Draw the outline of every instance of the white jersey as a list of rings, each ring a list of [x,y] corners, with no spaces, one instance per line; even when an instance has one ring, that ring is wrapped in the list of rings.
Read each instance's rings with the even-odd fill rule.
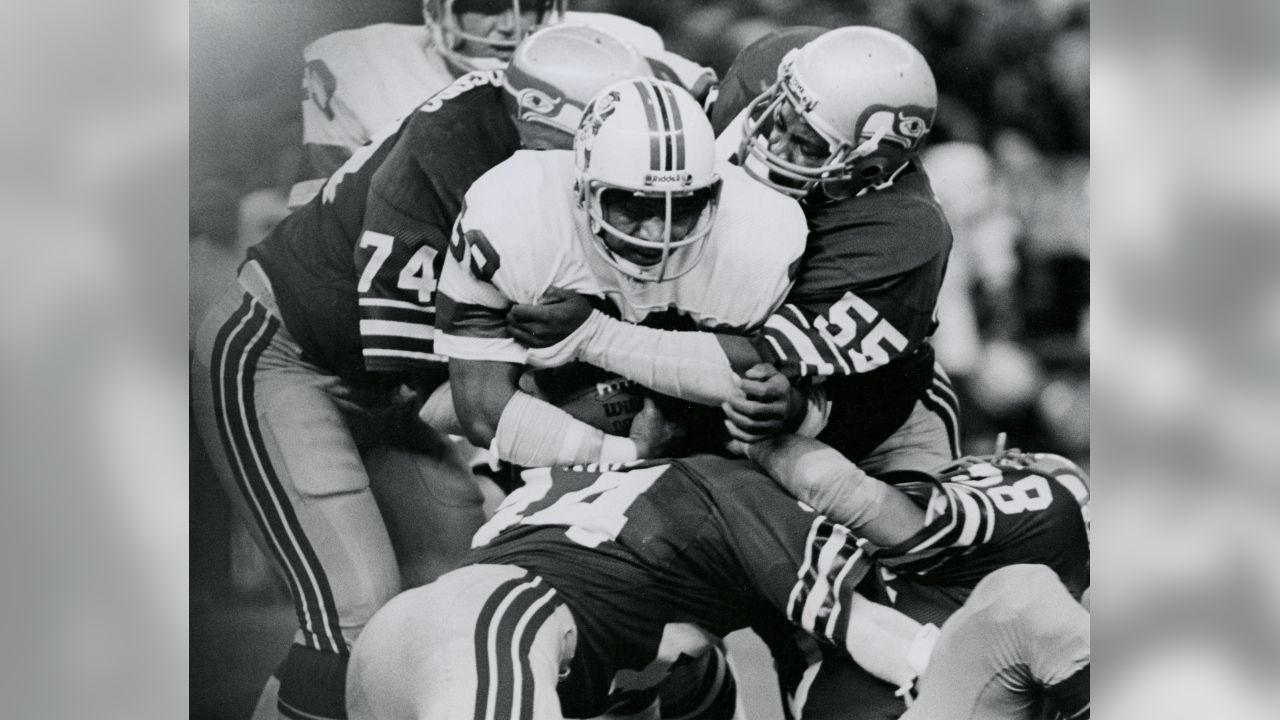
[[[313,42],[304,51],[303,97],[302,102],[304,163],[289,199],[289,208],[294,209],[312,199],[327,178],[359,147],[369,141],[378,131],[399,120],[455,79],[435,45],[427,26],[385,23],[331,33]],[[611,14],[568,12],[563,22],[594,27],[608,32],[629,43],[648,59],[656,74],[679,83],[696,94],[715,83],[715,72],[665,50],[663,40],[656,31],[632,20]]]
[[[514,303],[534,304],[553,286],[609,300],[625,321],[640,323],[652,315],[673,311],[690,319],[699,329],[747,332],[758,328],[780,304],[791,286],[791,274],[804,251],[807,227],[798,203],[752,180],[739,167],[721,163],[717,169],[723,180],[719,208],[699,262],[687,274],[661,283],[635,281],[610,264],[596,246],[603,242],[591,232],[585,212],[578,208],[574,189],[575,169],[572,151],[521,151],[477,180],[466,194],[466,210],[457,223],[438,289],[436,352],[456,358],[524,363],[527,350],[505,333],[504,315]]]

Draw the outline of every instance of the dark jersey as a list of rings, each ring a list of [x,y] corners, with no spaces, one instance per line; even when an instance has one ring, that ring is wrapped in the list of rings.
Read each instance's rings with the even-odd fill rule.
[[[514,153],[520,147],[517,132],[501,101],[501,72],[476,72],[463,76],[418,107],[397,126],[389,128],[360,149],[328,179],[319,195],[284,220],[267,238],[249,250],[248,257],[258,261],[269,276],[286,327],[303,349],[304,358],[332,373],[360,382],[374,379],[368,373],[392,373],[381,377],[392,382],[402,373],[443,372],[445,362],[433,349],[435,287],[451,228],[460,210],[463,196],[475,179]]]
[[[708,455],[663,463],[643,463],[603,472],[593,466],[526,471],[526,485],[512,493],[474,539],[469,562],[515,565],[539,575],[556,588],[578,623],[578,645],[569,676],[559,687],[567,717],[594,716],[627,699],[626,691],[643,689],[631,684],[656,659],[666,626],[688,622],[719,636],[746,626],[775,627],[780,617],[835,646],[843,646],[853,592],[886,602],[915,588],[969,589],[990,571],[1007,564],[1038,562],[1054,568],[1077,595],[1087,583],[1088,559],[1087,520],[1081,506],[1088,493],[1081,478],[1050,475],[1012,460],[963,466],[939,478],[920,474],[902,487],[928,508],[926,526],[908,542],[882,550],[792,498],[750,463]],[[878,563],[887,572],[871,573]]]
[[[628,469],[603,472],[589,468],[527,470],[526,485],[510,495],[491,521],[476,534],[470,562],[516,565],[541,576],[557,590],[574,615],[578,629],[577,651],[568,677],[559,686],[566,717],[596,716],[638,691],[669,624],[691,623],[719,636],[747,626],[763,614],[789,616],[795,624],[833,642],[842,641],[848,624],[841,608],[848,608],[856,585],[871,567],[847,530],[797,502],[748,462],[702,455],[666,464],[641,464]]]
[[[974,585],[992,571],[1015,563],[1043,564],[1054,570],[1068,590],[1077,598],[1089,587],[1090,535],[1088,511],[1089,491],[1085,480],[1072,470],[1049,470],[1034,461],[1032,456],[1014,452],[992,458],[965,459],[937,473],[937,479],[928,483],[907,483],[898,487],[926,503],[926,526],[910,539],[893,548],[872,550],[891,595],[903,611],[922,621],[940,622],[961,605]]]
[[[913,160],[886,186],[845,200],[804,206],[809,232],[806,251],[787,301],[768,322],[756,342],[758,351],[790,377],[827,377],[827,393],[833,404],[833,416],[822,439],[857,462],[899,427],[932,382],[934,358],[928,340],[935,326],[934,313],[952,243],[952,233],[919,160]]]

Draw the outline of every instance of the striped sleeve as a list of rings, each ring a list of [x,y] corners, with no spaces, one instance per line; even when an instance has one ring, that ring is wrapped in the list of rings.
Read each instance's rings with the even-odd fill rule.
[[[437,338],[437,351],[448,357],[469,360],[484,360],[525,364],[527,350],[507,333],[505,315],[512,302],[490,281],[476,276],[465,252],[457,254],[450,249],[442,271],[436,320]]]
[[[847,376],[868,373],[914,351],[932,332],[932,317],[900,306],[881,293],[857,293],[847,290],[834,302],[787,302],[768,319],[755,342],[758,351],[791,377],[828,376]]]
[[[842,644],[848,628],[848,614],[855,589],[871,568],[871,561],[864,549],[865,541],[852,536],[848,528],[819,515],[815,517],[810,528],[803,559],[796,573],[797,580],[792,588],[786,607],[787,615],[794,624],[819,637],[836,644]]]
[[[934,487],[927,506],[924,527],[910,539],[893,548],[887,548],[877,553],[877,559],[894,572],[927,575],[953,558],[991,542],[996,532],[999,518],[993,501],[983,489],[964,484],[947,482]]]

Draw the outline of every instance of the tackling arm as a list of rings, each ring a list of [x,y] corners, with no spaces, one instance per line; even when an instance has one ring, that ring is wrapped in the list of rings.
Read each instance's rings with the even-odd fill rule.
[[[924,526],[924,511],[904,494],[885,483],[868,475],[837,451],[816,440],[796,435],[782,435],[747,446],[747,455],[761,466],[765,472],[797,498],[832,519],[856,530],[865,538],[882,547],[894,546],[909,539]]]

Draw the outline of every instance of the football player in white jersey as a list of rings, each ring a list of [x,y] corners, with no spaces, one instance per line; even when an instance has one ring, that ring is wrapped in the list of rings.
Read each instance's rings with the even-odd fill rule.
[[[392,123],[466,72],[504,68],[519,40],[540,27],[560,23],[586,25],[607,31],[632,45],[648,60],[656,75],[682,84],[699,98],[708,98],[717,81],[714,71],[666,51],[662,38],[653,29],[617,15],[567,11],[568,0],[424,0],[424,25],[408,25],[385,23],[330,33],[305,48],[302,103],[304,158],[289,199],[290,210],[304,204],[348,157],[383,127]]]
[[[476,181],[467,193],[437,291],[436,352],[448,356],[455,409],[472,443],[492,447],[499,458],[524,466],[627,461],[657,452],[641,432],[631,439],[607,434],[518,388],[527,350],[506,331],[506,312],[512,304],[536,302],[550,291],[565,289],[593,297],[626,322],[746,332],[758,327],[780,303],[791,284],[791,272],[804,250],[806,227],[798,204],[752,180],[738,167],[717,162],[711,125],[696,100],[679,86],[652,78],[616,82],[595,97],[584,113],[572,151],[520,152]]]

